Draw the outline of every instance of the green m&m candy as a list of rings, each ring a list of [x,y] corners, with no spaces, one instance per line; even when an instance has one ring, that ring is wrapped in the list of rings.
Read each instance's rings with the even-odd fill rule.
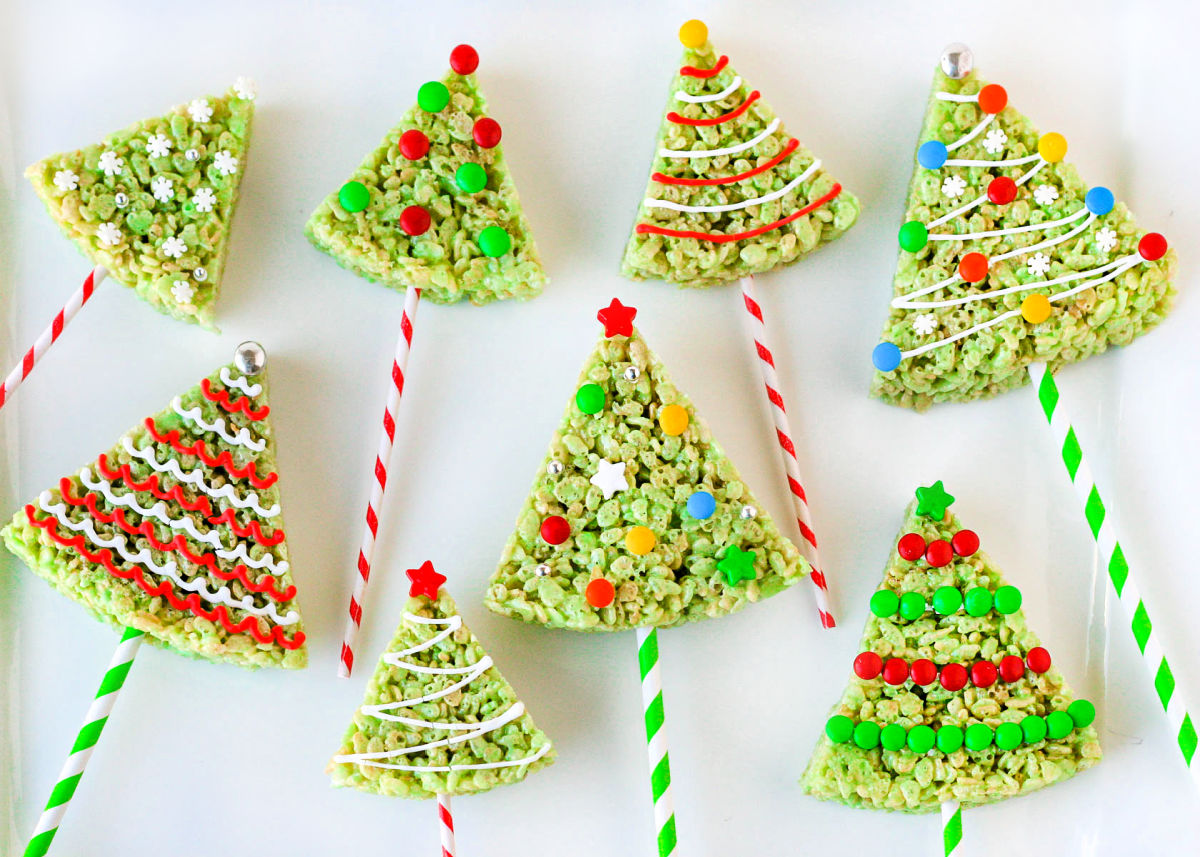
[[[924,615],[926,608],[926,602],[924,597],[918,592],[907,592],[900,598],[899,605],[899,613],[905,620],[914,621],[920,618]]]
[[[995,742],[998,748],[1002,750],[1012,750],[1021,745],[1023,738],[1023,730],[1019,724],[1012,722],[1006,722],[999,725],[995,731]]]
[[[475,193],[483,189],[487,182],[487,174],[485,169],[479,164],[472,162],[468,162],[461,165],[456,172],[455,177],[456,183],[460,189],[467,193]]]
[[[828,738],[834,743],[840,744],[848,742],[852,737],[854,730],[854,725],[852,720],[848,716],[842,715],[836,715],[829,718],[825,728],[825,732]]]
[[[878,725],[870,721],[861,721],[854,727],[853,738],[855,745],[862,749],[870,750],[879,745],[881,729]]]
[[[1074,729],[1074,721],[1070,714],[1066,711],[1056,711],[1049,714],[1046,718],[1048,730],[1048,737],[1052,740],[1058,740],[1066,737]]]
[[[994,604],[996,611],[1002,614],[1011,614],[1020,609],[1022,602],[1022,597],[1020,592],[1015,586],[1007,585],[997,589],[994,596]]]
[[[1037,743],[1045,739],[1048,730],[1045,718],[1037,715],[1027,715],[1020,723],[1025,743],[1030,744]]]
[[[918,754],[922,754],[926,753],[933,748],[936,738],[934,730],[927,725],[921,724],[913,727],[908,731],[907,742],[909,749]]]
[[[431,113],[441,112],[448,104],[450,99],[450,94],[446,86],[438,81],[431,81],[424,84],[419,88],[417,97],[418,105],[421,109]]]
[[[964,740],[964,731],[960,726],[953,724],[939,726],[936,732],[936,745],[940,751],[947,754],[955,752],[963,746]]]
[[[356,213],[365,209],[369,203],[370,195],[366,186],[357,181],[351,181],[344,184],[339,191],[338,196],[339,203],[344,210],[350,213]]]
[[[924,224],[917,221],[911,221],[904,224],[899,231],[898,237],[901,248],[906,251],[915,253],[922,249],[928,241],[928,231]]]
[[[982,587],[974,587],[966,592],[965,599],[966,612],[973,617],[982,617],[992,610],[993,598],[991,592]]]
[[[906,746],[907,740],[907,732],[903,726],[898,724],[893,723],[882,728],[880,735],[880,741],[884,749],[894,751],[899,750]]]
[[[581,386],[578,390],[576,396],[576,404],[580,411],[586,414],[595,414],[601,411],[605,405],[606,397],[602,388],[598,384],[591,383]]]
[[[873,594],[870,600],[869,605],[871,612],[876,616],[882,618],[892,616],[898,611],[900,603],[900,598],[896,593],[890,590],[880,590]]]
[[[960,609],[963,603],[963,597],[960,591],[952,586],[941,586],[935,592],[933,598],[934,609],[941,615],[952,615]]]
[[[993,730],[984,723],[975,723],[967,727],[965,734],[965,741],[966,745],[969,750],[978,751],[984,750],[992,744],[994,735]]]
[[[1078,699],[1069,704],[1067,710],[1067,714],[1071,717],[1075,727],[1081,729],[1090,725],[1095,720],[1096,712],[1094,705],[1086,699]]]
[[[490,225],[483,229],[477,237],[477,242],[481,252],[486,256],[494,258],[508,253],[511,248],[511,238],[503,228],[495,225]]]

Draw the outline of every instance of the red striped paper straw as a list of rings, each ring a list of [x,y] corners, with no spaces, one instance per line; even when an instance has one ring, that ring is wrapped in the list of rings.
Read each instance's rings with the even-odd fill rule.
[[[344,678],[351,676],[354,659],[354,644],[361,624],[363,604],[370,575],[372,558],[377,535],[379,511],[387,479],[387,468],[393,447],[395,432],[395,416],[404,386],[406,368],[413,335],[413,326],[421,292],[420,288],[411,285],[406,288],[400,335],[397,341],[379,445],[374,467],[374,478],[365,519],[365,525],[357,563],[358,576],[349,606],[337,675]]]
[[[109,273],[104,267],[97,266],[88,274],[80,288],[75,291],[47,328],[42,333],[0,385],[0,409],[6,404],[12,394],[30,374],[37,362],[58,339],[67,325],[81,308],[91,297],[95,289]]]
[[[768,343],[762,310],[755,297],[752,277],[748,276],[740,280],[745,307],[753,325],[753,336],[766,394],[769,401],[796,519],[802,539],[800,546],[802,552],[812,567],[811,578],[820,622],[824,628],[835,628],[835,620],[830,608],[827,580],[820,562],[816,538],[797,460],[797,456],[773,355]]]
[[[451,803],[449,794],[438,793],[437,798],[438,804],[439,824],[442,852],[442,857],[455,857],[456,853],[453,818],[451,811]]]

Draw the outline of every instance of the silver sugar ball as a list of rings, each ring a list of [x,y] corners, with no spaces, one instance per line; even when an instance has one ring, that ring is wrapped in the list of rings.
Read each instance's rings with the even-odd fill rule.
[[[965,78],[973,69],[973,55],[969,47],[956,41],[945,48],[940,59],[940,68],[947,77],[957,80]]]
[[[740,511],[740,517],[747,520],[755,518],[758,513],[756,507],[749,505],[744,505]]]
[[[534,570],[537,577],[545,577],[551,575],[551,568],[548,564],[542,563],[537,565]]]
[[[552,459],[547,466],[548,473],[552,475],[559,475],[563,470],[563,464],[556,459]]]
[[[196,281],[202,282],[207,281],[208,273],[205,267],[198,267],[193,270],[193,276]]]
[[[253,376],[259,374],[265,369],[266,357],[265,351],[259,343],[252,341],[245,341],[238,346],[235,353],[234,362],[239,371],[248,376]]]
[[[200,154],[198,150],[194,148],[190,148],[185,152],[185,156],[188,161],[194,162],[199,160]]]
[[[631,365],[624,370],[623,377],[630,382],[636,382],[640,377],[640,370],[635,366]]]
[[[123,192],[118,192],[114,197],[114,202],[117,208],[125,208],[129,203],[129,199],[127,194]]]

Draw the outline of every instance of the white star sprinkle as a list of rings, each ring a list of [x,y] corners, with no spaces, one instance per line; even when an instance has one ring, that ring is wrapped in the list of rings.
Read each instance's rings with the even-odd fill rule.
[[[1116,232],[1109,227],[1105,227],[1098,232],[1095,237],[1095,241],[1097,245],[1103,252],[1108,253],[1112,251],[1116,246],[1118,242],[1118,237]]]
[[[946,177],[941,186],[941,192],[946,196],[950,198],[955,199],[962,196],[966,189],[967,185],[966,181],[960,176],[952,175]]]
[[[628,490],[629,486],[625,474],[625,461],[614,464],[602,458],[598,463],[597,473],[590,478],[590,483],[601,489],[605,499],[609,499],[617,492]]]
[[[1038,252],[1028,260],[1027,267],[1030,273],[1036,276],[1044,276],[1049,272],[1051,264],[1051,258],[1044,253]]]
[[[931,334],[938,328],[938,320],[933,314],[925,314],[919,316],[914,319],[912,325],[914,332],[919,335],[926,336]]]
[[[982,143],[983,147],[990,154],[999,154],[1003,149],[1008,141],[1007,135],[1001,130],[997,128],[992,128],[986,135]]]

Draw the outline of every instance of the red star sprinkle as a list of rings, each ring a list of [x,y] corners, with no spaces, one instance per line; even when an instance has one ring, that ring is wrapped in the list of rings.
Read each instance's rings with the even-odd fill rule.
[[[596,318],[605,326],[605,337],[621,336],[632,337],[633,329],[632,323],[637,313],[636,308],[624,306],[618,299],[614,298],[610,305],[599,310]]]
[[[424,595],[432,600],[437,600],[439,587],[446,582],[447,578],[436,571],[430,561],[425,561],[418,569],[407,569],[406,574],[412,583],[410,590],[410,596]]]

